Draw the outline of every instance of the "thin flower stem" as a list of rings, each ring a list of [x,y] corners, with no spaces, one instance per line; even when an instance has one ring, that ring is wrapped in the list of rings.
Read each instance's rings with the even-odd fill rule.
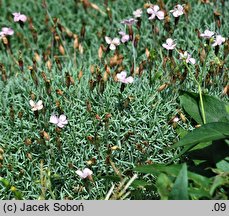
[[[132,50],[133,54],[134,66],[134,70],[133,74],[135,74],[136,64],[136,50],[134,46],[134,42],[132,42]]]
[[[200,84],[195,77],[192,72],[190,68],[186,62],[185,63],[187,70],[188,68],[189,73],[192,77],[198,86],[198,90],[200,98],[201,111],[203,120],[203,123],[206,124],[206,116],[204,108],[202,93],[201,85]]]
[[[202,114],[203,119],[203,123],[206,124],[206,116],[204,108],[203,100],[202,95],[202,90],[200,85],[198,83],[198,89],[200,97],[200,102]]]

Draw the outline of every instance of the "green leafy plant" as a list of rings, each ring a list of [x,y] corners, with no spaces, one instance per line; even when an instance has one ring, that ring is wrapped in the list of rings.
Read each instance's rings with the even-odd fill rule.
[[[133,170],[146,174],[153,174],[157,179],[155,183],[156,187],[161,199],[174,199],[178,200],[187,199],[228,199],[227,195],[229,183],[229,121],[228,104],[212,96],[207,95],[203,95],[203,100],[205,105],[206,123],[190,132],[186,135],[178,142],[170,147],[170,149],[181,149],[180,153],[167,164],[156,164],[137,167]],[[180,95],[180,100],[181,104],[184,109],[196,123],[203,124],[204,122],[202,118],[199,95],[191,92],[182,91]],[[178,157],[182,163],[185,157],[186,163],[180,164],[172,164]]]

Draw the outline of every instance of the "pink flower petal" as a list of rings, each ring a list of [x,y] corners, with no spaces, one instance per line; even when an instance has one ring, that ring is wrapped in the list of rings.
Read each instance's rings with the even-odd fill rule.
[[[160,11],[158,10],[160,9],[158,5],[154,5],[153,8],[154,12]]]
[[[163,11],[159,11],[158,13],[157,11],[157,18],[160,20],[164,19],[164,12]]]
[[[27,18],[25,15],[20,15],[20,19],[22,22],[26,22]]]
[[[129,41],[130,38],[129,35],[123,35],[121,39],[121,42],[124,43],[128,41]]]
[[[41,106],[43,102],[41,101],[43,100],[39,100],[37,103],[38,106]]]
[[[166,41],[166,42],[170,47],[173,43],[173,40],[170,38],[169,37]]]
[[[105,36],[105,41],[108,43],[106,44],[111,44],[112,40],[110,37]]]
[[[32,100],[29,101],[31,107],[34,107],[35,106],[35,102]]]
[[[37,110],[39,110],[43,109],[43,105],[42,104],[37,106]]]
[[[122,71],[122,72],[117,74],[117,79],[120,81],[126,78],[127,72],[126,71]]]
[[[123,36],[125,35],[125,32],[121,31],[118,33]]]
[[[66,120],[66,116],[62,114],[62,115],[59,116],[59,120],[62,122]]]
[[[111,50],[115,50],[116,48],[116,47],[113,43],[112,44],[111,43],[109,47]]]
[[[53,115],[50,117],[50,121],[49,122],[54,124],[58,124],[59,120],[57,116],[55,115]]]
[[[82,178],[84,178],[84,175],[82,171],[81,170],[77,170],[76,173],[77,174]]]
[[[113,44],[117,46],[120,45],[120,39],[118,38],[114,38],[112,41]]]
[[[153,14],[154,12],[155,11],[151,8],[148,8],[147,11],[148,14]]]
[[[93,173],[90,169],[86,168],[83,170],[83,173],[88,176],[92,175]]]
[[[126,83],[133,83],[134,80],[132,76],[128,76],[130,77],[126,78]]]
[[[157,15],[153,14],[147,19],[151,20],[156,18],[154,17]]]
[[[62,122],[58,122],[57,126],[60,128],[63,128],[65,126]]]
[[[189,59],[190,63],[195,64],[196,62],[197,61],[193,58],[191,58]]]

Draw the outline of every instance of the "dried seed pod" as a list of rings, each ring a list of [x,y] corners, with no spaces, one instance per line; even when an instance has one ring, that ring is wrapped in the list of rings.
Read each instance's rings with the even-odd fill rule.
[[[220,18],[221,14],[217,11],[214,11],[214,16],[217,27],[220,28],[221,27],[221,23]]]
[[[87,110],[88,112],[92,112],[92,107],[90,101],[87,100],[86,102]]]
[[[51,70],[52,66],[51,60],[48,60],[46,63],[46,67],[47,67],[49,71]]]
[[[103,79],[101,79],[99,85],[99,91],[102,95],[105,89],[105,81],[104,83]]]
[[[105,71],[103,75],[103,81],[106,82],[107,82],[108,78],[109,75],[107,71]]]
[[[119,146],[115,145],[116,146],[112,146],[111,149],[113,151],[120,149]]]
[[[42,77],[45,82],[47,81],[47,77],[44,71],[42,71],[41,74]]]
[[[72,78],[68,72],[66,72],[65,76],[65,80],[67,88],[71,87],[69,86],[72,85],[74,84],[74,79]]]
[[[4,152],[3,148],[0,147],[0,154],[4,154]]]
[[[24,142],[26,146],[27,145],[28,146],[32,144],[32,140],[28,138],[26,138]]]
[[[185,123],[187,119],[186,119],[185,115],[181,112],[179,112],[179,115],[182,121]]]
[[[38,86],[39,82],[38,81],[38,77],[37,79],[36,73],[33,67],[31,66],[29,66],[28,69],[30,70],[31,76],[35,85]]]
[[[90,143],[94,144],[95,140],[93,136],[88,136],[87,139]]]
[[[141,62],[139,66],[139,77],[141,77],[143,73],[145,65],[146,65],[146,60],[145,60]]]
[[[78,76],[78,80],[80,81],[83,75],[83,71],[81,70],[80,69]]]
[[[79,49],[78,47],[80,54],[83,54],[84,51],[83,46],[80,42],[79,47]]]
[[[101,44],[98,50],[98,57],[101,61],[102,58],[103,52],[102,46]]]
[[[2,73],[2,79],[5,83],[7,81],[7,77],[6,72],[4,65],[0,63],[0,70]]]
[[[58,89],[56,91],[57,94],[62,96],[64,93],[62,90]]]
[[[107,14],[109,18],[110,22],[112,22],[112,13],[110,8],[108,6],[106,9]]]
[[[15,115],[14,109],[13,105],[10,105],[10,118],[13,122]]]
[[[73,36],[74,38],[73,47],[74,49],[78,49],[79,47],[79,39],[78,35],[74,34]]]
[[[59,47],[59,52],[62,54],[60,55],[65,55],[65,51],[64,47],[60,44]]]
[[[96,164],[96,160],[97,159],[93,158],[85,163],[88,163],[86,164],[90,166]]]
[[[226,85],[223,90],[223,94],[225,95],[229,95],[229,85]]]
[[[206,59],[206,57],[207,55],[205,50],[203,46],[199,52],[201,65],[202,64],[203,65]]]
[[[160,86],[157,90],[159,92],[160,92],[167,88],[169,85],[168,83],[164,83],[164,84]]]
[[[62,70],[62,66],[58,56],[54,56],[55,61],[59,70],[61,71]]]
[[[28,159],[32,160],[32,155],[30,153],[26,153],[26,155]]]
[[[110,65],[111,67],[119,65],[122,63],[124,58],[123,55],[119,54],[115,54],[114,56],[110,58]]]
[[[34,54],[34,58],[36,62],[40,62],[41,60],[41,59],[40,55],[36,52]]]
[[[21,111],[19,112],[18,113],[18,118],[21,119],[22,119],[23,115],[23,112]]]
[[[93,90],[94,89],[96,85],[96,81],[91,79],[89,81],[89,87],[92,92]]]
[[[48,141],[50,140],[50,138],[49,134],[45,131],[44,130],[40,132],[41,137]]]
[[[95,118],[100,121],[101,119],[101,117],[97,114],[96,113]]]
[[[50,80],[46,80],[45,85],[46,91],[48,95],[51,95],[51,81]]]
[[[18,64],[21,71],[23,72],[24,68],[24,63],[23,62],[22,55],[21,51],[19,51]]]
[[[93,74],[95,71],[95,67],[96,66],[92,65],[91,64],[90,69],[91,74]]]

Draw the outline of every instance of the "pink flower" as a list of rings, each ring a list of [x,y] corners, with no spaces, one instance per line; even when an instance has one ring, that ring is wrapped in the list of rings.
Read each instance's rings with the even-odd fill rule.
[[[77,172],[75,173],[78,174],[80,178],[84,179],[89,178],[90,178],[93,173],[90,169],[86,168],[82,171],[80,170],[75,171]]]
[[[32,111],[37,111],[42,109],[43,108],[43,104],[42,100],[40,100],[36,103],[32,100],[29,101],[31,108],[32,106]]]
[[[166,41],[166,43],[162,44],[163,47],[168,50],[173,50],[176,46],[176,45],[172,39],[170,38],[169,37]]]
[[[170,10],[170,11],[173,15],[174,17],[178,17],[184,14],[184,10],[183,6],[178,4],[178,5],[175,6],[173,10]]]
[[[213,42],[212,46],[218,46],[223,45],[221,44],[225,42],[225,38],[220,35],[217,35],[215,41],[214,39],[214,44]]]
[[[50,121],[49,122],[54,124],[58,126],[59,128],[63,128],[64,126],[68,124],[68,120],[67,120],[65,115],[60,115],[59,118],[55,115],[53,115],[50,117]]]
[[[142,9],[138,9],[134,11],[133,14],[135,18],[140,18],[142,15]]]
[[[205,30],[204,33],[201,33],[200,36],[201,37],[208,39],[210,39],[214,34],[214,32],[207,30]]]
[[[183,53],[179,53],[180,55],[180,59],[182,59],[186,61],[186,63],[188,63],[195,64],[196,62],[197,61],[193,58],[191,58],[191,55],[186,51]]]
[[[14,33],[14,32],[11,28],[3,27],[1,33],[0,31],[0,36],[13,35]]]
[[[107,43],[107,44],[111,45],[108,47],[112,50],[115,50],[116,48],[116,46],[120,45],[120,39],[118,38],[111,39],[110,37],[105,36],[105,39]]]
[[[128,19],[126,19],[120,22],[123,24],[130,25],[136,24],[135,23],[138,21],[136,19],[132,18]]]
[[[150,20],[155,19],[156,16],[159,20],[163,20],[164,18],[164,12],[159,10],[160,9],[158,5],[154,5],[154,6],[147,9],[147,13],[151,16],[148,18]]]
[[[20,22],[18,21],[25,22],[26,22],[27,18],[23,13],[22,15],[19,11],[18,13],[16,12],[11,14],[14,16],[14,22]]]
[[[127,72],[126,71],[122,71],[122,72],[117,74],[117,77],[118,81],[119,81],[126,84],[131,83],[133,83],[133,79],[134,80],[132,76],[130,76],[126,78],[127,74]]]
[[[121,41],[123,43],[128,42],[130,38],[129,35],[122,31],[121,31],[118,33],[122,36]]]

